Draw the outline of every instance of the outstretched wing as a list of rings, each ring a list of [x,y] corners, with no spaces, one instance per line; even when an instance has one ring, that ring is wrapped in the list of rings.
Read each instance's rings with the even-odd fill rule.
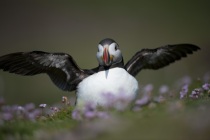
[[[19,52],[10,54],[0,57],[0,69],[2,69],[5,71],[9,71],[7,72],[23,75],[34,75],[44,73],[48,74],[51,79],[56,86],[63,90],[67,91],[71,91],[76,89],[76,87],[80,81],[91,74],[86,70],[82,70],[78,67],[76,63],[70,55],[63,53],[50,53],[38,51],[35,51],[31,52]]]
[[[135,54],[127,63],[125,66],[125,68],[128,72],[129,73],[134,76],[143,69],[152,69],[156,70],[160,68],[164,67],[176,61],[176,60],[180,60],[182,57],[186,57],[188,55],[186,54],[191,54],[195,51],[199,50],[200,48],[194,45],[190,44],[178,44],[174,45],[168,45],[164,46],[154,49],[143,49]]]

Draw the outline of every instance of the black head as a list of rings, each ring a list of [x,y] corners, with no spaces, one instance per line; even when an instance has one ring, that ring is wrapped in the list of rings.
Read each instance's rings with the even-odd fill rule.
[[[111,43],[115,43],[117,42],[110,38],[106,38],[102,40],[98,43],[101,44],[103,46],[113,44]]]

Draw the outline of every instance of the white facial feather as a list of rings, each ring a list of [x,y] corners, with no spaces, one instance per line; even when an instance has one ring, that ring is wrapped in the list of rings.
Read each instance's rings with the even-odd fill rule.
[[[122,59],[122,54],[120,50],[119,51],[119,46],[115,43],[113,43],[109,45],[109,51],[110,55],[111,55],[115,56],[113,58],[113,63],[117,63],[121,61]]]
[[[100,43],[98,46],[98,51],[96,55],[98,61],[100,65],[104,65],[104,63],[102,59],[103,53],[103,47]]]

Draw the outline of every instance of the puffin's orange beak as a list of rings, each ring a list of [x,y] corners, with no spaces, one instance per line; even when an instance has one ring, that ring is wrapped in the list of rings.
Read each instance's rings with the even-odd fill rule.
[[[110,65],[112,60],[111,60],[109,52],[107,48],[105,46],[103,53],[103,60],[106,66],[109,66]]]

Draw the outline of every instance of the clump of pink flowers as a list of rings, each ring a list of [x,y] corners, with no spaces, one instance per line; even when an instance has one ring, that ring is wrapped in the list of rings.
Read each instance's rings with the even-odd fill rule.
[[[75,110],[72,113],[72,118],[79,121],[84,120],[91,120],[97,118],[108,118],[109,116],[108,112],[104,111],[100,111],[97,107],[97,106],[91,103],[87,103],[87,105],[86,103],[82,109],[80,108],[73,109]]]
[[[38,118],[36,117],[41,115],[41,111],[40,109],[36,109],[34,104],[33,103],[29,103],[29,104],[24,105],[26,106],[12,105],[13,106],[4,105],[1,107],[0,118],[1,119],[5,121],[10,121],[18,119],[20,119],[34,121]]]
[[[189,89],[188,90],[188,85],[186,84],[181,88],[180,95],[180,99],[182,99],[186,97]]]

